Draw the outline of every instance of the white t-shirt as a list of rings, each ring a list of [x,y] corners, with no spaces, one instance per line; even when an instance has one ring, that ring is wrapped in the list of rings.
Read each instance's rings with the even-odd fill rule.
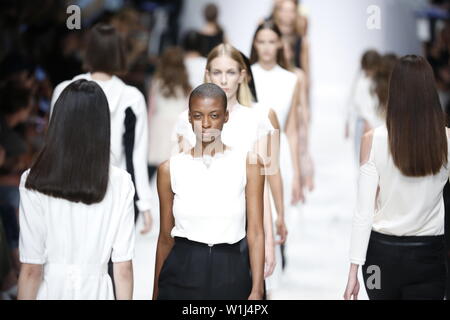
[[[38,264],[43,264],[44,276],[39,288],[37,299],[114,299],[112,283],[107,271],[107,267],[110,256],[113,262],[120,262],[132,260],[134,253],[135,232],[134,223],[134,209],[133,205],[134,187],[130,176],[126,171],[110,165],[109,182],[105,196],[101,202],[89,205],[79,202],[72,202],[65,199],[55,198],[33,190],[26,189],[25,184],[29,170],[22,175],[20,185],[20,208],[19,212],[20,232],[19,250],[21,263]]]
[[[353,220],[352,236],[351,240],[350,259],[352,263],[363,265],[365,261],[371,230],[389,235],[400,236],[429,236],[442,235],[444,231],[444,218],[445,212],[443,198],[443,188],[449,178],[449,165],[443,166],[438,174],[421,177],[410,177],[404,176],[394,163],[389,148],[387,126],[382,126],[375,129],[369,159],[366,163],[361,166],[358,187],[357,205]],[[380,191],[377,196],[378,186]]]
[[[102,88],[107,98],[110,110],[111,124],[111,164],[126,170],[126,164],[125,149],[123,141],[123,137],[125,130],[125,112],[130,107],[136,117],[134,149],[133,150],[133,162],[136,191],[139,199],[136,204],[140,212],[151,210],[151,195],[150,184],[148,176],[147,160],[148,154],[148,124],[147,109],[144,97],[140,91],[134,87],[125,84],[122,80],[115,76],[106,81],[101,81],[93,80],[90,73],[86,73],[77,76],[70,80],[60,83],[55,89],[53,94],[51,106],[52,108],[63,90],[72,82],[80,79],[84,79],[94,81]]]

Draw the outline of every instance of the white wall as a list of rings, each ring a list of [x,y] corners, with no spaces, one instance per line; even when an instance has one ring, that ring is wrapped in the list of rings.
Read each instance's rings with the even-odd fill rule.
[[[420,43],[416,36],[416,24],[413,11],[422,0],[342,0],[338,1],[332,0],[302,0],[309,9],[310,15],[311,61],[313,73],[313,82],[315,86],[331,88],[335,90],[347,90],[359,66],[360,57],[366,49],[374,48],[383,53],[392,52],[402,55],[409,53],[421,54]],[[366,10],[371,4],[380,7],[381,25],[379,29],[367,29],[367,21],[370,15]]]
[[[416,35],[416,24],[413,10],[428,0],[301,0],[309,12],[310,22],[309,34],[311,45],[310,51],[313,85],[318,91],[341,95],[343,91],[347,92],[358,67],[362,53],[369,48],[374,48],[382,52],[394,52],[400,55],[408,53],[421,54],[421,47]],[[202,10],[205,4],[212,2],[218,5],[220,12],[219,20],[226,32],[228,38],[233,45],[246,54],[250,53],[251,41],[258,22],[270,13],[273,1],[269,0],[185,0],[181,22],[181,27],[184,31],[192,28],[199,29],[203,24]],[[379,6],[381,13],[381,30],[368,30],[367,25],[368,15],[367,8],[371,5]]]

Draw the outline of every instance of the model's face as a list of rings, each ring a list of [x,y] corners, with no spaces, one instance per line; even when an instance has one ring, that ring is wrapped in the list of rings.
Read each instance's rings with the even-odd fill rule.
[[[228,113],[222,104],[222,100],[212,98],[196,97],[191,100],[189,115],[189,120],[196,135],[197,142],[207,143],[212,142],[220,135],[224,124],[228,121]]]
[[[296,8],[294,3],[290,0],[285,0],[281,1],[278,7],[278,17],[281,21],[282,23],[290,25],[294,23],[297,16]]]
[[[244,79],[245,74],[245,70],[240,70],[239,65],[236,61],[231,58],[227,56],[220,56],[215,58],[211,61],[209,70],[206,70],[206,75],[207,81],[215,84],[220,87],[226,94],[228,100],[236,96],[238,91],[239,85]]]
[[[269,29],[263,29],[258,32],[255,41],[254,46],[257,51],[258,55],[258,59],[260,62],[271,63],[276,62],[277,53],[279,49],[280,49],[282,45],[281,41],[278,36],[275,32]]]

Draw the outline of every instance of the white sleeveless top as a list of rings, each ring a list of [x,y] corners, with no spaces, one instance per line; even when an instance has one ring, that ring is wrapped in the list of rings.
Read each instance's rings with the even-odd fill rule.
[[[270,70],[264,70],[258,63],[254,63],[251,67],[254,78],[255,85],[259,102],[268,107],[273,109],[276,113],[282,130],[286,129],[286,124],[292,102],[292,100],[297,82],[297,77],[294,73],[282,68],[281,66],[277,65]]]
[[[170,158],[170,172],[171,186],[174,193],[173,208],[173,214],[175,222],[174,227],[171,232],[171,237],[183,237],[187,239],[212,245],[222,243],[234,244],[244,238],[246,233],[246,201],[245,197],[246,177],[246,165],[247,153],[230,150],[225,150],[224,152],[211,157],[209,163],[205,163],[203,158],[195,158],[189,153],[180,153]]]
[[[443,189],[449,177],[449,168],[448,164],[442,167],[439,173],[422,177],[408,177],[402,174],[393,161],[389,148],[387,127],[383,125],[374,130],[372,145],[368,161],[361,166],[358,185],[357,205],[353,220],[350,256],[351,263],[364,265],[370,236],[371,230],[390,235],[399,236],[434,236],[444,234],[444,214]],[[379,194],[376,193],[379,186]]]

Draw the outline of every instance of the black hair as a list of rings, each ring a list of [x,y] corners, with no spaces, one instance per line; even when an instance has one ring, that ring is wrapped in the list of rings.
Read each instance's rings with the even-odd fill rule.
[[[222,104],[225,110],[227,110],[227,98],[225,92],[218,86],[212,83],[204,83],[195,88],[191,93],[189,97],[189,109],[191,106],[192,99],[197,98],[209,98],[222,100]]]
[[[183,50],[186,52],[188,51],[192,51],[199,52],[200,54],[201,48],[201,40],[198,33],[194,30],[187,31],[183,38],[182,43]]]
[[[281,42],[282,40],[282,34],[279,28],[273,20],[268,20],[270,21],[265,21],[259,25],[256,30],[253,37],[250,58],[250,63],[252,64],[257,63],[259,58],[257,50],[255,46],[256,39],[258,34],[261,30],[270,30],[274,32],[278,37]],[[289,69],[285,58],[284,50],[282,46],[277,50],[276,60],[278,65],[285,69]]]
[[[44,146],[31,168],[25,185],[27,189],[32,189],[53,197],[66,199],[70,201],[91,204],[100,202],[104,197],[107,189],[109,178],[110,150],[110,114],[107,99],[103,91],[97,83],[81,79],[73,82],[64,89],[55,104],[49,125]]]

